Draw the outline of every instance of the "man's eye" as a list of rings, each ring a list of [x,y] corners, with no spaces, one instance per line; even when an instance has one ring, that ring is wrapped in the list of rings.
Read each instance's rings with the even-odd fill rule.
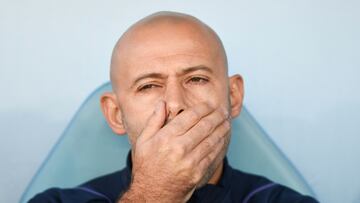
[[[198,84],[203,84],[208,82],[209,80],[207,78],[199,77],[193,77],[189,79],[188,82]]]
[[[138,91],[144,91],[149,90],[156,87],[160,87],[158,85],[152,84],[148,84],[144,85],[138,88]]]

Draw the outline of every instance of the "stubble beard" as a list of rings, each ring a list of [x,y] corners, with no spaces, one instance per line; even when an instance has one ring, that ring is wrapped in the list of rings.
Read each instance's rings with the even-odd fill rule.
[[[214,175],[216,171],[221,165],[222,164],[224,164],[224,159],[227,153],[231,135],[230,131],[225,140],[224,147],[224,148],[213,162],[211,163],[203,177],[198,184],[197,183],[196,189],[198,189],[206,185]],[[225,168],[224,167],[222,172],[223,173]],[[221,173],[220,177],[220,179],[222,175]]]

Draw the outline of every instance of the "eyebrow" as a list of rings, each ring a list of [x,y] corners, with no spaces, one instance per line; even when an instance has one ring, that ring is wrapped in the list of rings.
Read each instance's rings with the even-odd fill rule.
[[[146,73],[148,74],[143,74],[136,78],[132,84],[131,87],[135,86],[138,82],[144,79],[149,78],[154,78],[163,79],[168,77],[160,73]]]
[[[201,70],[211,73],[213,73],[213,72],[209,67],[202,65],[198,65],[200,66],[189,67],[182,70],[180,75],[184,75],[189,73],[192,72],[196,71]]]
[[[153,78],[164,79],[168,77],[163,74],[159,73],[145,73],[147,74],[143,74],[136,78],[132,84],[131,87],[135,86],[138,82],[144,79],[149,78]],[[186,75],[186,74],[200,70],[207,71],[205,72],[213,73],[213,71],[208,67],[203,65],[199,65],[197,66],[189,67],[184,69],[179,73],[176,75]]]

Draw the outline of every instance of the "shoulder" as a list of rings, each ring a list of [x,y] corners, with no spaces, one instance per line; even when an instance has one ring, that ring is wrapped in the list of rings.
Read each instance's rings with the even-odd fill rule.
[[[266,202],[286,203],[290,202],[299,203],[317,203],[317,201],[311,197],[303,195],[287,187],[277,183],[273,182],[266,178],[262,176],[246,173],[238,170],[232,169],[232,182],[231,191],[233,200],[241,200],[245,203],[250,202]],[[241,197],[237,194],[242,194]]]
[[[64,189],[62,188],[51,188],[43,192],[38,194],[31,199],[28,203],[43,203],[41,202],[58,203],[63,202],[70,203],[101,202],[112,202],[117,199],[120,193],[127,189],[127,176],[125,171],[123,170],[116,172],[99,177],[82,184],[77,187]]]

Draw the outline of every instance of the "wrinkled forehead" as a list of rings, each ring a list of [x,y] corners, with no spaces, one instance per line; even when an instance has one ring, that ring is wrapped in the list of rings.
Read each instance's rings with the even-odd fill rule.
[[[137,24],[129,29],[120,39],[114,49],[111,67],[111,79],[114,86],[120,82],[126,82],[130,78],[137,74],[141,74],[142,71],[148,72],[151,71],[161,71],[161,67],[166,66],[167,70],[173,66],[178,68],[195,65],[204,65],[216,69],[222,68],[224,72],[226,68],[226,57],[221,42],[212,30],[196,21],[166,21],[141,24]],[[213,71],[218,72],[218,70]]]

